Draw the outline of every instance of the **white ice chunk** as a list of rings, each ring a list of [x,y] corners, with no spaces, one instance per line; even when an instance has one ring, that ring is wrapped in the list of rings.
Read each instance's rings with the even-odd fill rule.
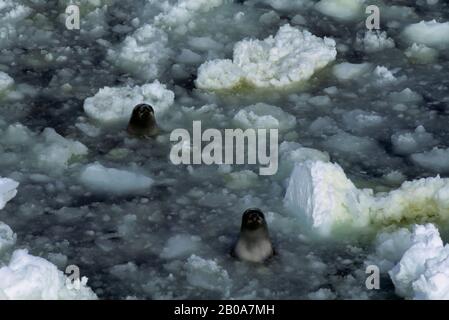
[[[391,92],[388,97],[391,101],[395,102],[404,103],[418,103],[422,101],[422,96],[419,94],[413,91],[409,88],[407,88],[399,92]]]
[[[153,106],[156,118],[162,116],[174,102],[174,93],[166,88],[167,87],[156,80],[152,83],[133,87],[105,87],[101,89],[92,97],[87,98],[84,102],[84,110],[89,117],[103,124],[128,121],[135,106],[140,103],[147,103]]]
[[[25,145],[29,143],[32,136],[32,132],[25,126],[19,123],[15,124],[13,124],[8,126],[3,135],[1,139],[3,143],[10,145],[19,145],[17,144]]]
[[[214,60],[204,63],[198,70],[198,76],[196,83],[198,88],[215,90],[236,88],[244,82],[251,86],[264,88],[269,87],[285,87],[310,78],[315,71],[322,68],[335,59],[336,55],[335,43],[334,39],[316,37],[306,30],[302,31],[287,24],[281,27],[275,36],[271,36],[262,41],[252,39],[239,41],[234,47],[233,60]]]
[[[4,93],[4,92],[12,87],[14,83],[14,80],[9,75],[5,73],[0,71],[0,94]]]
[[[364,0],[320,0],[315,6],[316,10],[323,14],[331,17],[337,20],[346,21],[353,21],[360,17],[363,13],[363,6]]]
[[[71,159],[76,156],[82,156],[88,153],[87,147],[80,142],[65,138],[60,135],[52,128],[46,128],[43,132],[40,137],[43,138],[43,142],[35,145],[32,150],[37,158],[38,165],[48,169],[57,170],[65,168],[68,166]]]
[[[413,43],[411,47],[408,48],[405,52],[405,54],[413,63],[428,64],[435,62],[437,59],[439,54],[438,50],[431,48],[430,48],[423,44],[419,44]]]
[[[311,231],[320,235],[327,236],[339,231],[342,227],[346,230],[362,229],[369,226],[382,225],[404,221],[435,219],[434,217],[449,218],[449,179],[437,177],[404,182],[400,188],[389,192],[373,195],[373,189],[357,189],[354,185],[346,176],[341,167],[336,164],[317,161],[308,161],[304,163],[297,163],[291,174],[283,205],[293,214]]]
[[[304,147],[298,143],[294,142],[289,142],[285,141],[280,144],[279,149],[279,153],[280,159],[278,173],[277,175],[282,178],[287,177],[292,170],[296,162],[297,163],[304,162],[308,160],[319,160],[325,162],[329,162],[330,160],[329,154],[312,148]]]
[[[28,300],[43,299],[47,300],[66,299],[97,299],[96,295],[90,288],[86,286],[87,278],[83,277],[75,283],[70,283],[62,272],[57,269],[57,267],[45,259],[28,254],[27,250],[15,250],[8,264],[0,269],[0,299],[15,300]],[[71,285],[74,287],[67,286],[67,284]]]
[[[187,274],[187,280],[190,285],[203,289],[220,292],[225,297],[229,296],[232,283],[227,271],[220,266],[215,260],[207,260],[195,255],[191,255],[187,261],[185,266]]]
[[[125,194],[129,193],[140,192],[150,188],[154,181],[153,179],[145,175],[125,170],[121,170],[113,168],[107,168],[98,163],[87,165],[82,171],[80,177],[80,181],[90,189],[97,192],[110,192],[120,194]]]
[[[179,234],[169,238],[160,255],[163,259],[173,259],[184,258],[189,256],[198,251],[200,247],[200,242],[201,238],[200,237],[187,234]]]
[[[410,298],[427,299],[449,299],[449,269],[447,268],[449,261],[449,247],[444,247],[437,228],[431,223],[426,225],[415,225],[411,235],[411,242],[409,247],[405,252],[400,260],[389,273],[396,289],[396,293],[404,297]]]
[[[171,51],[167,46],[168,38],[165,32],[151,25],[145,25],[138,29],[131,35],[126,37],[124,41],[115,48],[108,50],[107,59],[118,68],[139,78],[147,81],[154,80],[160,76],[165,69],[171,56]]]
[[[17,188],[19,184],[19,183],[11,179],[5,178],[1,178],[0,176],[0,210],[4,208],[6,204],[6,203],[16,196],[17,192]]]
[[[356,39],[356,44],[364,50],[365,52],[370,53],[377,52],[386,49],[393,48],[395,47],[395,43],[393,39],[388,37],[385,31],[381,32],[377,30],[372,31],[366,31],[363,37],[359,36]]]
[[[378,266],[382,272],[387,272],[393,268],[407,250],[412,245],[411,232],[406,228],[400,228],[392,232],[382,232],[377,235],[374,242],[375,248],[375,253],[369,257],[369,264],[374,264]]]
[[[382,151],[378,144],[376,140],[368,137],[363,137],[355,135],[350,134],[343,131],[329,137],[329,138],[324,141],[324,146],[330,151],[341,154],[352,158],[360,156],[360,155],[365,156],[374,155]]]
[[[281,132],[291,130],[296,124],[296,117],[282,110],[281,108],[263,103],[257,103],[257,104],[246,107],[242,109],[235,115],[233,120],[236,125],[246,129],[248,128],[261,129],[279,129]]]
[[[243,70],[238,66],[228,59],[218,60],[207,61],[199,67],[198,72],[198,77],[196,81],[196,85],[200,88],[204,88],[214,90],[227,89],[231,89],[239,86],[244,78],[245,75]]]
[[[438,23],[435,19],[430,21],[422,21],[418,23],[409,25],[404,29],[403,34],[407,41],[408,40],[410,44],[414,43],[423,44],[429,47],[440,49],[445,49],[449,48],[449,22]]]
[[[443,249],[442,248],[436,256],[427,260],[425,264],[425,270],[416,281],[413,282],[413,290],[414,294],[413,298],[421,300],[449,300],[449,247],[447,244]]]
[[[197,26],[196,23],[197,17],[210,11],[230,1],[226,0],[180,0],[173,6],[167,6],[164,12],[155,17],[155,25],[160,26],[160,27],[174,32],[180,35],[183,35]]]
[[[449,173],[449,148],[441,149],[436,147],[430,151],[414,154],[411,157],[412,161],[416,164],[426,169],[439,173]]]
[[[5,251],[14,246],[15,243],[17,238],[16,234],[13,231],[9,226],[4,223],[0,221],[0,261]]]
[[[433,146],[439,142],[434,138],[433,134],[427,132],[423,126],[418,126],[414,132],[396,133],[392,135],[391,140],[393,147],[395,153],[403,155],[407,155],[425,150],[426,149]]]
[[[424,225],[413,225],[411,231],[405,228],[401,228],[392,232],[382,232],[376,237],[375,244],[375,253],[369,256],[367,264],[374,264],[379,266],[382,272],[388,272],[395,286],[397,294],[405,298],[414,299],[449,299],[449,245],[444,246],[438,231],[434,224],[426,224]]]
[[[383,86],[387,85],[392,84],[398,81],[398,79],[394,76],[392,71],[391,71],[387,68],[383,66],[378,66],[374,69],[373,73],[375,84],[378,86]]]
[[[381,116],[374,112],[369,112],[358,109],[347,112],[343,116],[343,121],[346,127],[350,130],[358,132],[363,132],[373,128],[377,128],[383,124],[385,120],[385,118]]]
[[[278,14],[274,11],[269,11],[269,12],[262,14],[259,20],[262,24],[269,25],[273,25],[279,22],[280,18]]]
[[[346,176],[342,168],[336,164],[319,161],[308,161],[296,164],[291,175],[284,200],[286,207],[293,213],[297,215],[301,222],[311,229],[322,235],[329,235],[338,223],[344,224],[359,218],[358,224],[367,224],[367,216],[363,217],[360,213],[366,210],[366,201],[367,195],[357,189],[351,181]]]
[[[369,63],[354,64],[345,62],[335,65],[333,68],[333,73],[335,77],[337,77],[338,80],[345,81],[349,80],[354,79],[357,81],[362,76],[368,72],[369,72],[371,68],[371,64]]]

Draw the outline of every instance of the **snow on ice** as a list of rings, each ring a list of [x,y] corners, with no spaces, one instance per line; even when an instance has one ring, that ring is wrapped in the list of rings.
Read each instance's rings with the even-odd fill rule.
[[[252,39],[239,42],[234,46],[233,60],[217,60],[209,61],[199,67],[196,84],[199,88],[212,90],[236,88],[245,82],[254,87],[273,87],[277,88],[286,87],[301,81],[308,80],[315,71],[324,67],[336,58],[335,41],[329,38],[320,39],[306,30],[302,31],[289,25],[283,25],[275,36],[271,36],[261,41]]]

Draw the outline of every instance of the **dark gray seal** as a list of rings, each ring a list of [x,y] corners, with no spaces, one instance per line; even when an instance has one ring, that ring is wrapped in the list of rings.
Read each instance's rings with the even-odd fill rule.
[[[264,215],[260,209],[256,208],[252,208],[246,210],[243,214],[241,228],[238,240],[232,251],[232,255],[241,260],[251,262],[262,262],[274,255],[273,247],[269,235],[267,224]]]
[[[127,128],[127,132],[132,135],[138,137],[154,137],[159,133],[159,129],[157,125],[154,113],[154,110],[152,106],[142,103],[144,104],[139,104],[134,108]]]

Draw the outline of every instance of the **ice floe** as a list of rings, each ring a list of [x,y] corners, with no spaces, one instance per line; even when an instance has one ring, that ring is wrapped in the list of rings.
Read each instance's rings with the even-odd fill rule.
[[[73,157],[86,155],[88,152],[88,148],[80,142],[65,138],[60,135],[52,128],[46,128],[40,136],[41,142],[37,143],[32,149],[32,150],[36,157],[38,166],[48,169],[55,170],[60,170],[68,167]]]
[[[0,262],[3,254],[9,249],[13,247],[16,242],[17,236],[9,226],[4,223],[0,221]]]
[[[151,25],[144,25],[138,29],[131,35],[127,36],[124,41],[114,48],[108,50],[107,59],[114,65],[122,71],[129,73],[143,80],[149,81],[154,80],[160,76],[164,71],[172,54],[170,48],[168,48],[168,37],[165,32]]]
[[[418,93],[414,91],[409,88],[405,88],[405,89],[399,92],[393,92],[389,93],[388,97],[391,101],[395,102],[406,103],[418,103],[422,101],[423,100],[422,96]]]
[[[438,230],[434,224],[426,224],[424,225],[413,225],[411,229],[403,228],[390,232],[384,232],[378,235],[375,242],[376,251],[370,258],[370,263],[380,264],[382,272],[388,272],[393,283],[397,294],[405,298],[430,300],[439,299],[449,300],[449,245],[444,245]]]
[[[0,71],[0,95],[5,93],[6,91],[12,87],[14,83],[14,79],[12,79],[9,75],[5,73]]]
[[[96,295],[90,288],[86,286],[87,280],[86,276],[76,280],[78,283],[72,284],[74,287],[70,289],[66,276],[54,265],[45,259],[31,255],[25,250],[18,249],[14,251],[10,260],[6,265],[0,268],[0,299],[15,300],[35,300],[39,299],[50,300],[73,300],[96,299]],[[75,287],[79,285],[79,289]]]
[[[391,140],[393,147],[395,153],[403,155],[407,155],[423,151],[437,144],[438,142],[431,133],[427,132],[423,126],[419,126],[412,132],[408,132],[396,133],[392,135]]]
[[[87,166],[83,169],[80,175],[80,181],[90,189],[95,192],[109,192],[119,194],[123,194],[139,192],[146,190],[154,183],[153,179],[143,174],[139,174],[135,172],[105,167],[99,163],[95,163]]]
[[[449,173],[449,148],[442,149],[442,148],[435,147],[432,150],[411,155],[411,160],[416,164],[420,166],[433,172],[440,173]]]
[[[372,53],[387,49],[393,48],[395,47],[395,43],[393,39],[388,37],[386,31],[381,31],[376,30],[372,31],[366,31],[363,37],[359,34],[356,39],[356,45],[368,53]]]
[[[192,254],[188,259],[185,265],[188,283],[193,286],[202,289],[220,292],[223,298],[228,297],[232,285],[232,281],[229,276],[227,271],[220,266],[215,260],[208,260]]]
[[[368,208],[368,200],[369,194],[363,191],[359,191],[351,181],[346,176],[342,168],[336,164],[319,161],[307,161],[302,163],[296,164],[290,177],[288,186],[284,200],[284,203],[288,210],[295,214],[306,227],[323,235],[329,235],[336,224],[340,223],[349,224],[353,222],[360,225],[368,225],[367,216],[362,215]]]
[[[422,44],[413,43],[404,53],[407,57],[409,59],[414,63],[425,64],[429,64],[435,62],[438,58],[439,53],[438,50],[431,48],[427,47],[426,45]]]
[[[345,81],[354,79],[354,80],[358,81],[360,77],[371,71],[372,65],[369,63],[354,64],[346,62],[344,62],[334,66],[332,70],[334,75],[338,80]]]
[[[334,39],[316,37],[306,30],[302,31],[287,24],[281,27],[275,36],[271,36],[262,41],[251,39],[239,41],[234,47],[233,60],[213,60],[202,64],[198,70],[198,75],[196,82],[197,88],[214,90],[235,88],[245,83],[251,86],[264,88],[273,87],[278,88],[287,87],[295,83],[309,79],[315,71],[322,68],[335,59],[336,55],[335,43]]]
[[[197,17],[211,10],[220,6],[225,3],[229,3],[229,0],[180,0],[173,6],[166,7],[165,11],[155,17],[155,25],[164,28],[181,35],[185,34],[189,30],[195,28],[197,25]]]
[[[363,5],[365,0],[320,0],[315,6],[316,10],[325,15],[341,21],[353,21],[361,17],[363,13],[364,9]]]
[[[181,235],[176,235],[169,238],[160,255],[163,259],[177,259],[184,258],[188,257],[194,253],[197,252],[201,245],[201,239],[200,237],[187,234],[179,234]]]
[[[293,128],[296,124],[296,118],[292,115],[282,110],[281,108],[263,103],[259,103],[254,105],[248,106],[243,108],[235,115],[233,120],[236,125],[243,128],[266,129],[278,129],[281,131],[287,131]]]
[[[343,117],[343,122],[347,129],[354,132],[360,133],[364,133],[371,132],[380,128],[385,123],[386,119],[380,115],[375,112],[371,112],[365,111],[359,109],[355,109],[344,114]]]
[[[403,34],[406,39],[409,43],[416,43],[426,45],[426,46],[438,49],[447,49],[449,46],[449,22],[444,22],[440,23],[435,20],[429,21],[422,21],[418,23],[409,25],[404,29]]]
[[[7,202],[9,201],[16,196],[17,192],[17,188],[19,184],[19,183],[11,179],[7,178],[1,178],[0,176],[0,210],[3,209]]]
[[[319,161],[308,161],[296,164],[291,175],[284,200],[285,207],[300,220],[310,232],[325,236],[340,232],[342,227],[346,229],[362,229],[369,226],[397,223],[401,221],[409,221],[440,218],[445,219],[449,218],[449,179],[437,177],[425,178],[404,182],[398,189],[385,193],[374,194],[373,189],[358,189],[346,176],[340,165]]]
[[[316,149],[305,147],[298,143],[294,142],[289,142],[285,141],[280,144],[279,149],[279,153],[280,159],[278,171],[277,176],[281,178],[286,178],[291,172],[295,164],[298,163],[304,162],[308,160],[328,162],[331,160],[328,153]]]
[[[134,108],[137,104],[144,103],[150,104],[154,109],[156,118],[162,116],[170,107],[174,101],[174,93],[166,88],[167,87],[156,80],[155,82],[133,87],[128,86],[124,87],[106,87],[101,89],[92,97],[87,98],[84,102],[84,111],[89,117],[103,124],[122,122],[128,121]]]

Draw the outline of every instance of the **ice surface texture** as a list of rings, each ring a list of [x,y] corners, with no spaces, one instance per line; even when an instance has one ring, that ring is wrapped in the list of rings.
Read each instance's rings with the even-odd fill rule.
[[[154,109],[156,117],[163,115],[173,103],[174,99],[174,94],[158,81],[152,83],[133,87],[120,87],[114,88],[106,87],[100,90],[95,96],[87,98],[84,103],[84,110],[89,117],[103,124],[118,122],[128,121],[135,106],[140,103],[146,103],[151,105]]]
[[[404,182],[401,187],[388,193],[374,195],[372,189],[359,189],[348,179],[340,166],[336,164],[319,161],[308,161],[296,164],[291,175],[284,200],[285,206],[302,221],[309,230],[324,236],[328,236],[342,228],[351,228],[358,229],[374,225],[391,224],[406,220],[421,219],[427,217],[449,218],[449,179],[437,177]]]
[[[1,178],[0,176],[0,210],[4,208],[7,202],[16,196],[17,192],[17,188],[19,184],[19,183],[11,179],[5,178]]]
[[[287,24],[281,27],[275,36],[271,36],[262,41],[251,39],[238,42],[234,47],[233,60],[211,60],[200,66],[196,83],[197,87],[204,89],[230,89],[235,88],[245,83],[255,87],[273,87],[278,88],[287,87],[295,83],[309,79],[315,71],[322,68],[335,59],[336,55],[335,41],[329,38],[318,38],[306,30],[302,31]]]
[[[376,241],[376,252],[371,258],[371,263],[376,263],[381,265],[384,270],[388,272],[395,286],[397,294],[403,297],[413,299],[449,299],[449,245],[444,245],[438,230],[434,224],[428,224],[424,225],[414,225],[410,231],[404,227],[392,232],[385,232],[378,235]]]

